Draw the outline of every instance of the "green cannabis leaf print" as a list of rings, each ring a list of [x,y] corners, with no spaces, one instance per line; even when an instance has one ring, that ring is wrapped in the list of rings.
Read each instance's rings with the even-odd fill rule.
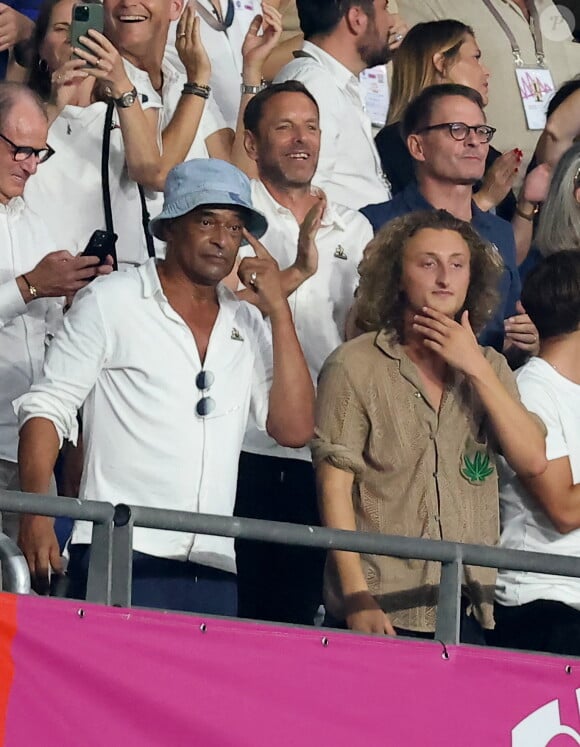
[[[463,458],[464,466],[461,471],[462,475],[471,483],[480,483],[485,481],[494,471],[493,466],[490,466],[490,461],[489,457],[485,452],[477,451],[472,461],[466,454]]]

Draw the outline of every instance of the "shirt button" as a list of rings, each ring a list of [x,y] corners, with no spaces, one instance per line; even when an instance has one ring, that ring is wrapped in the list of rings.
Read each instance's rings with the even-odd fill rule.
[[[432,475],[436,480],[438,478],[438,474],[437,472],[433,472]]]
[[[422,397],[421,393],[417,391],[414,394],[415,397],[419,399],[423,398]]]
[[[439,522],[440,520],[440,516],[438,515],[434,515],[434,517],[433,517],[436,522]]]
[[[430,440],[434,441],[435,439],[435,438],[434,434],[430,434],[429,437]]]

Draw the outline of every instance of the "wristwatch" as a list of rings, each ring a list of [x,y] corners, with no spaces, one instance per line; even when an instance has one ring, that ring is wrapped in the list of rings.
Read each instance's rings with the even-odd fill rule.
[[[132,90],[124,93],[118,98],[112,98],[115,105],[121,108],[128,108],[133,105],[138,95],[137,91],[134,86]]]

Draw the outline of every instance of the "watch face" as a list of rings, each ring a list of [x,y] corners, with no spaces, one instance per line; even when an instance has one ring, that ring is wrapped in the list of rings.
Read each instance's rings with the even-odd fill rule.
[[[128,107],[132,105],[136,99],[136,95],[132,92],[128,92],[122,96],[122,102],[123,106]]]

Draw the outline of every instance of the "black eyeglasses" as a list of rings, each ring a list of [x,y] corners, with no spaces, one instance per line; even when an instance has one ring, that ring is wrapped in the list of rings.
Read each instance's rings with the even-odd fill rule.
[[[196,405],[196,412],[199,417],[205,417],[211,414],[216,407],[216,403],[214,399],[206,394],[214,383],[215,379],[214,375],[211,371],[205,370],[201,370],[197,375],[195,381],[197,389],[199,390],[202,396]]]
[[[428,126],[418,130],[416,134],[428,131],[442,129],[447,129],[452,137],[457,141],[464,141],[471,130],[476,136],[478,136],[480,144],[490,143],[497,129],[487,125],[480,125],[470,126],[462,122],[453,122],[451,123],[444,123]]]
[[[33,156],[38,160],[38,163],[44,163],[56,152],[49,146],[39,149],[28,146],[21,146],[17,145],[0,132],[0,138],[8,144],[12,150],[13,161],[20,162],[24,161]]]

